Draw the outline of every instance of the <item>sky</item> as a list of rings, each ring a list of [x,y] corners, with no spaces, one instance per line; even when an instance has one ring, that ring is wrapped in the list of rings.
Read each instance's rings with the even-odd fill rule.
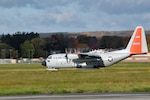
[[[144,27],[146,30],[150,30],[150,0],[0,0],[0,34],[13,34],[18,31],[23,32],[36,32],[40,33],[57,32],[77,32],[98,31],[111,31],[130,30],[134,30],[136,26],[140,25]]]

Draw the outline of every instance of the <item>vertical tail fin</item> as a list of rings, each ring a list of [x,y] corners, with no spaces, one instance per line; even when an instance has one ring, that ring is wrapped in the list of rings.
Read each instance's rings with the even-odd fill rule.
[[[129,51],[131,55],[136,54],[141,54],[149,52],[148,51],[146,39],[144,30],[142,26],[137,26],[136,29],[135,29],[133,34],[126,48],[126,50],[128,50]]]

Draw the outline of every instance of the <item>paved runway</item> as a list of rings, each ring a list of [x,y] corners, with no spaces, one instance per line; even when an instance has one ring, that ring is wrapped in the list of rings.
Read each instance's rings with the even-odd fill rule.
[[[60,95],[30,95],[14,96],[0,96],[0,100],[100,100],[98,99],[105,100],[150,100],[150,93],[98,93],[94,94],[66,94],[62,95],[64,94]]]

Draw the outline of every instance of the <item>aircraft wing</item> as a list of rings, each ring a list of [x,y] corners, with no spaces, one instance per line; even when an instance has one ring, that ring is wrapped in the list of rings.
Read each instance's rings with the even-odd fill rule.
[[[78,54],[78,55],[80,59],[93,58],[102,58],[100,56],[95,53],[82,53]]]

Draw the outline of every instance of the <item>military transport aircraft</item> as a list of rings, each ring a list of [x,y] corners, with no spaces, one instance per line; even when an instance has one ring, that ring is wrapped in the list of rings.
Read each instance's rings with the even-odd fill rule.
[[[146,39],[144,30],[142,26],[137,26],[126,48],[121,50],[118,50],[110,52],[102,52],[104,53],[96,52],[91,52],[75,54],[72,53],[56,54],[49,55],[47,59],[41,63],[43,64],[41,65],[47,66],[47,70],[55,71],[60,68],[97,68],[109,66],[125,59],[133,55],[144,54],[146,54],[148,51]]]

